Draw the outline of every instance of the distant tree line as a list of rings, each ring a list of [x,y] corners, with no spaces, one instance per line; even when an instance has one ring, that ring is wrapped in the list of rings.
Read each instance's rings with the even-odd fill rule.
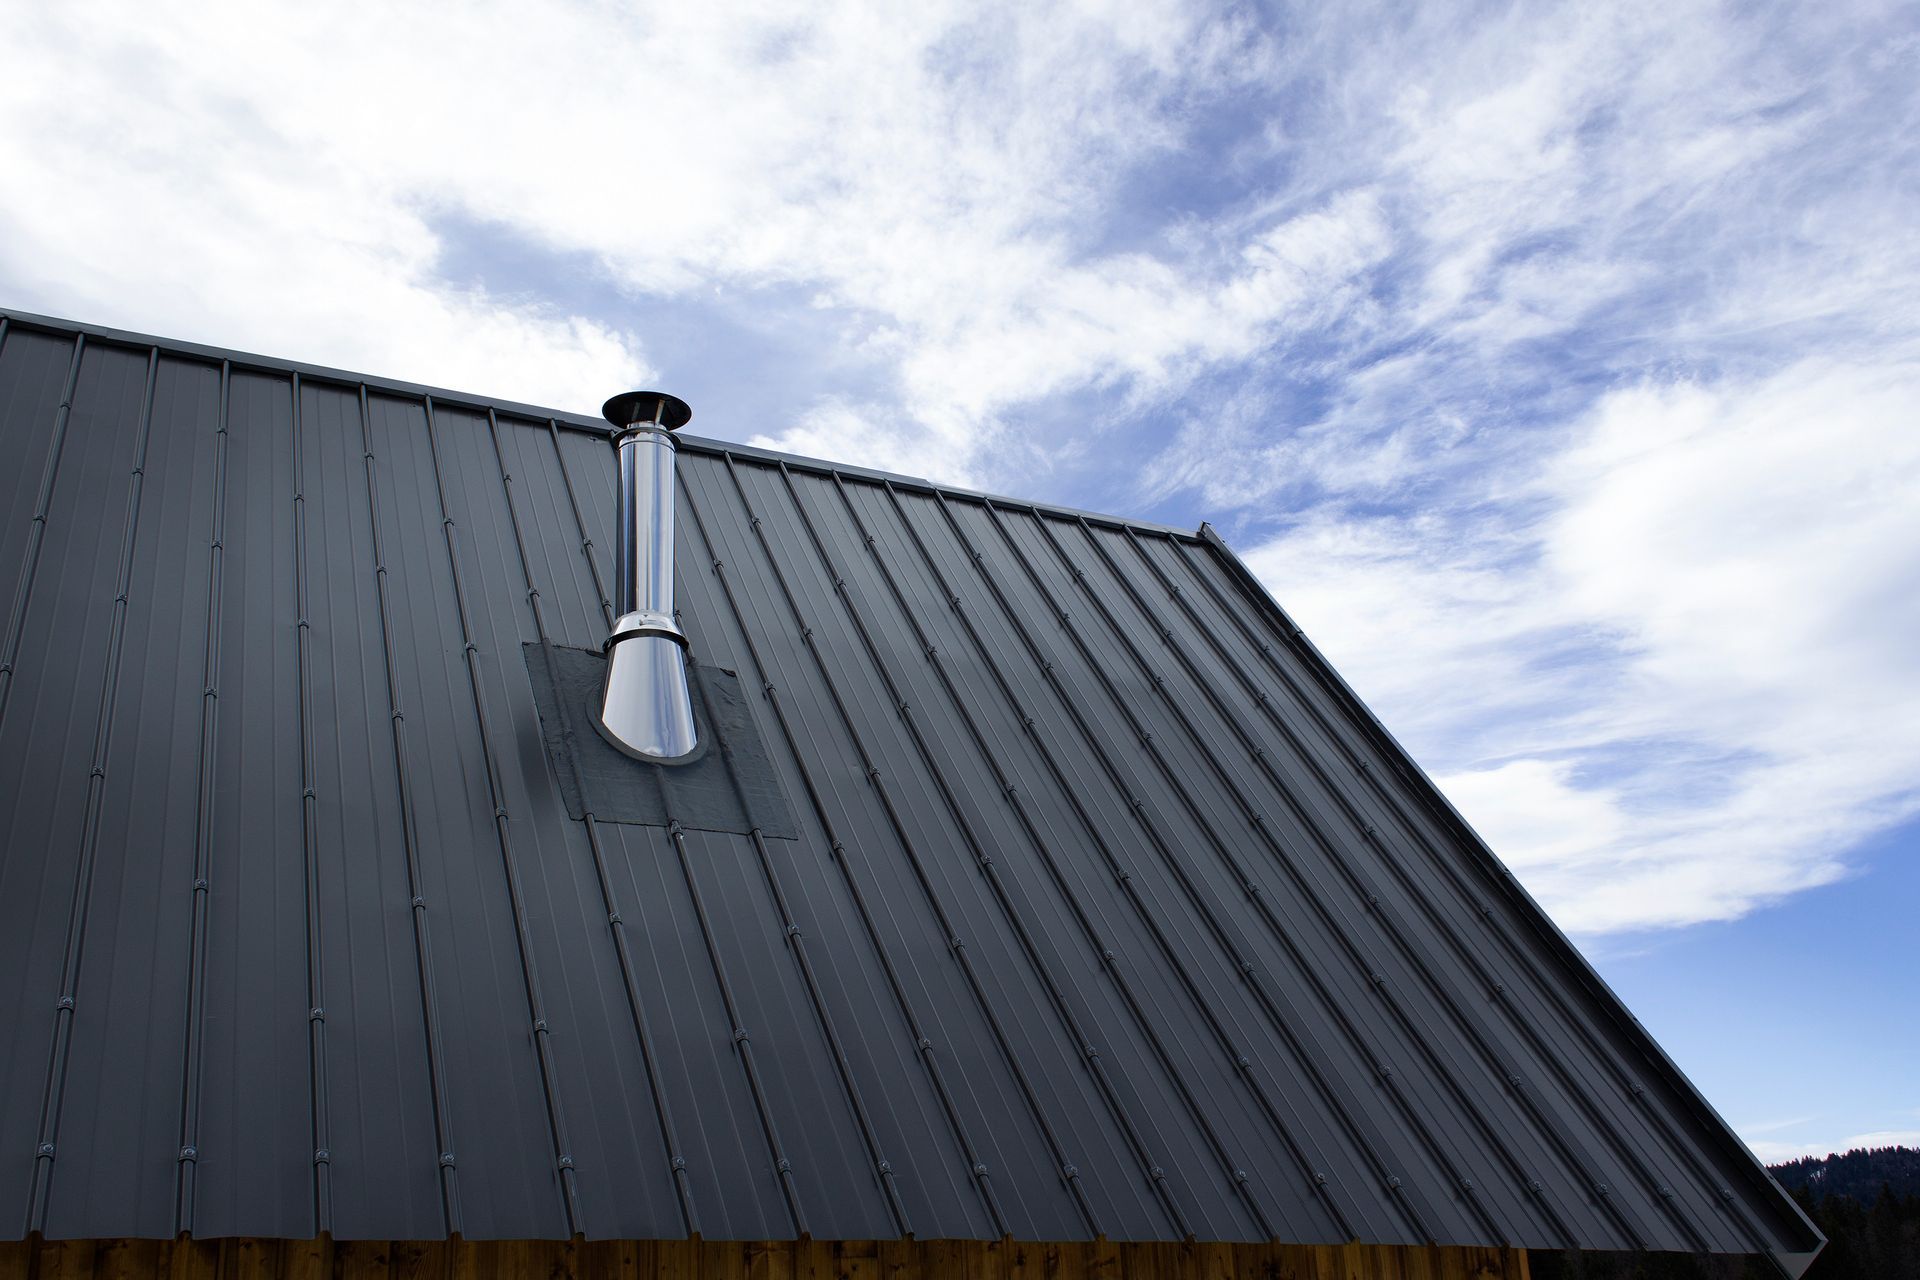
[[[1824,1157],[1809,1157],[1769,1167],[1828,1239],[1827,1245],[1803,1280],[1920,1280],[1920,1150],[1903,1147],[1858,1149]],[[1778,1274],[1762,1260],[1688,1255],[1541,1251],[1528,1253],[1534,1280],[1757,1280]]]

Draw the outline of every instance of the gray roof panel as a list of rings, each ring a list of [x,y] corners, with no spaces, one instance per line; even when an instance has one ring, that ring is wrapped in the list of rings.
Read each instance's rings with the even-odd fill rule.
[[[1819,1237],[1218,539],[683,437],[677,592],[695,660],[737,672],[799,828],[798,840],[568,819],[544,751],[522,644],[597,645],[608,623],[612,498],[604,432],[583,418],[9,313],[0,340],[0,606],[0,1197],[10,1232],[64,1236],[607,1237],[1348,1240],[1804,1253]]]

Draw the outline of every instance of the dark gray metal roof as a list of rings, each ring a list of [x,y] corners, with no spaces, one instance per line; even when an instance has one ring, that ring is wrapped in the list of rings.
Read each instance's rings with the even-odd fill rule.
[[[683,437],[678,594],[696,660],[737,672],[802,833],[798,840],[570,820],[548,767],[521,644],[597,645],[606,630],[611,467],[603,426],[543,411],[15,314],[0,326],[0,1233],[61,1236],[668,1237],[1263,1239],[1805,1252],[1819,1236],[1217,538],[941,488],[922,482]]]

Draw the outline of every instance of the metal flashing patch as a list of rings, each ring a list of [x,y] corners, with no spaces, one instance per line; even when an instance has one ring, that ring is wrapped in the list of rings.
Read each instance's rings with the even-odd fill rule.
[[[596,821],[666,827],[676,820],[685,829],[744,834],[757,830],[766,838],[798,838],[793,814],[732,671],[695,663],[690,670],[699,746],[692,754],[669,763],[652,763],[622,752],[592,724],[606,660],[598,651],[531,642],[522,644],[546,752],[568,814],[578,820],[590,813]]]

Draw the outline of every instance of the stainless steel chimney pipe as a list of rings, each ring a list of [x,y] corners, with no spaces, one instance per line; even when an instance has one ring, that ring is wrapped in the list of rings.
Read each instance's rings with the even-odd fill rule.
[[[642,759],[665,760],[688,755],[698,746],[686,669],[686,639],[673,615],[673,584],[676,445],[670,433],[692,418],[687,403],[664,393],[644,391],[621,394],[607,401],[602,412],[618,432],[616,436],[618,501],[615,559],[615,622],[604,646],[606,664],[596,722],[604,734],[619,748]]]

